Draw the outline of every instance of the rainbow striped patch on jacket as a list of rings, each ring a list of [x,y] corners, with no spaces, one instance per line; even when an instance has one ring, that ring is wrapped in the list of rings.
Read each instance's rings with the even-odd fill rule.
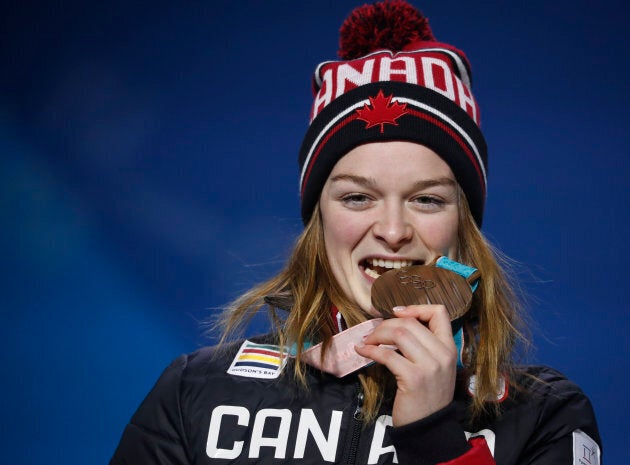
[[[286,351],[282,352],[281,348],[275,345],[259,344],[245,340],[235,357],[227,373],[231,375],[267,379],[273,379],[278,377],[286,363],[288,355]]]

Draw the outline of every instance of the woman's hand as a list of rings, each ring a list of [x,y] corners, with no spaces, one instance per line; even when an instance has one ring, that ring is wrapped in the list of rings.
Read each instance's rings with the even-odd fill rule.
[[[413,305],[396,309],[395,318],[387,319],[380,325],[363,341],[365,345],[356,347],[356,352],[386,366],[396,378],[397,388],[392,415],[393,426],[401,426],[426,417],[445,407],[453,400],[456,376],[457,350],[453,338],[449,316],[444,305]],[[394,345],[399,349],[396,351],[378,345]]]

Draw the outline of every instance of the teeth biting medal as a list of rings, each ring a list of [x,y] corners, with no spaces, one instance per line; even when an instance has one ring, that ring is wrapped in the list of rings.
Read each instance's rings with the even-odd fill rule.
[[[452,322],[467,313],[472,301],[473,290],[468,280],[461,275],[451,270],[437,266],[416,265],[388,271],[379,277],[372,285],[371,294],[372,305],[386,318],[393,317],[393,307],[422,304],[441,304],[445,306]],[[479,272],[475,270],[468,279],[472,282],[478,280]]]
[[[480,274],[477,269],[462,264],[445,257],[441,257],[431,265],[416,265],[393,269],[384,273],[372,284],[371,297],[373,307],[382,314],[384,318],[375,318],[354,326],[333,336],[330,347],[323,360],[321,356],[322,344],[318,344],[302,352],[302,359],[308,364],[339,377],[345,376],[374,362],[360,355],[353,349],[385,319],[393,316],[393,308],[397,306],[428,304],[441,304],[446,307],[452,323],[454,339],[460,354],[458,363],[461,367],[461,353],[463,346],[463,334],[461,318],[471,307],[473,293],[477,286]],[[395,350],[394,346],[387,346]]]

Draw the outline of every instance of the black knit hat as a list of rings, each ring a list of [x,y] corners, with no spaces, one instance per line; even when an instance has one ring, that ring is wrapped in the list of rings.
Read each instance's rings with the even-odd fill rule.
[[[311,114],[311,121],[299,154],[301,207],[302,219],[305,224],[309,221],[324,184],[337,161],[355,147],[371,142],[402,141],[416,142],[432,149],[449,165],[466,196],[473,216],[480,227],[482,221],[486,192],[487,150],[485,140],[479,128],[479,109],[471,91],[471,70],[464,53],[453,47],[436,41],[425,17],[417,10],[403,0],[386,1],[356,8],[342,25],[339,54],[343,61],[323,62],[317,68],[313,77],[314,102]]]

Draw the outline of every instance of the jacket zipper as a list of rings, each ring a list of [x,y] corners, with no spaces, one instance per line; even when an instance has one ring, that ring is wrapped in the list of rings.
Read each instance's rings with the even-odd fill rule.
[[[357,385],[356,392],[356,406],[353,414],[352,433],[349,452],[346,462],[347,465],[353,465],[355,462],[358,449],[360,434],[362,426],[362,420],[361,416],[362,412],[362,407],[364,399],[364,395],[359,385]]]

